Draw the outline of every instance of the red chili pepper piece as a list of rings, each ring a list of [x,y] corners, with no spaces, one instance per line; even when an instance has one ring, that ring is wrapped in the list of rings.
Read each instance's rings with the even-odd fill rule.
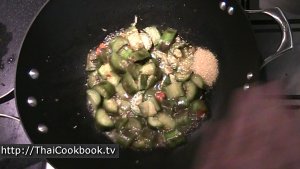
[[[206,113],[206,111],[202,110],[201,110],[197,112],[197,119],[202,119],[203,117]]]
[[[159,101],[161,102],[166,98],[166,94],[165,93],[161,91],[157,91],[155,94],[155,98]]]
[[[103,48],[104,49],[108,47],[103,43],[99,43],[101,44],[97,47],[96,52],[96,54],[99,55],[101,54]]]
[[[96,51],[96,55],[100,55],[101,53],[102,52],[100,48],[97,48]]]

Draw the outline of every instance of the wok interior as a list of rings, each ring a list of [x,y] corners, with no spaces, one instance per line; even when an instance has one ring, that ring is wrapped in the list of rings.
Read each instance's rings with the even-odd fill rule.
[[[210,97],[209,106],[213,114],[220,115],[225,111],[229,94],[237,87],[243,85],[247,73],[251,71],[256,75],[260,63],[260,59],[248,21],[235,1],[230,3],[237,8],[235,16],[230,16],[219,9],[219,1],[192,0],[188,1],[179,0],[175,1],[171,0],[162,1],[158,0],[150,1],[136,0],[118,1],[78,0],[67,0],[63,1],[52,1],[47,4],[33,24],[26,38],[21,52],[17,70],[16,88],[17,106],[25,128],[33,143],[112,143],[96,129],[86,107],[85,85],[86,81],[85,66],[87,52],[102,41],[107,34],[128,26],[134,21],[134,15],[138,17],[138,28],[154,25],[161,27],[171,27],[177,29],[179,34],[185,39],[193,44],[209,48],[218,56],[220,67],[220,74],[216,85]],[[100,165],[104,168],[146,168],[161,167],[188,168],[192,164],[193,158],[199,139],[201,128],[194,132],[187,145],[171,150],[155,150],[151,152],[136,152],[125,149],[121,150],[119,159],[109,159],[51,160],[55,166],[66,166],[66,168],[77,168],[89,166],[93,168]],[[36,80],[29,79],[28,73],[33,67],[40,72],[40,77]],[[29,107],[26,101],[29,96],[34,96],[38,101],[38,105],[34,107]],[[44,124],[48,126],[49,130],[47,134],[41,134],[36,129],[38,124]],[[246,40],[246,44],[240,43]],[[183,158],[179,161],[174,159]],[[105,33],[102,28],[107,29]]]

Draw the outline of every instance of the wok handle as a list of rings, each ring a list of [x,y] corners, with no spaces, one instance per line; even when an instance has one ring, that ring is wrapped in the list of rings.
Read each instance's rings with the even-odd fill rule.
[[[8,115],[1,113],[0,114],[0,118],[6,118],[11,119],[16,121],[20,121],[21,120],[17,117]]]
[[[13,97],[14,99],[14,88],[13,88],[6,93],[0,96],[0,104],[4,103],[12,99]]]
[[[262,10],[246,10],[244,11],[250,14],[258,14],[260,13],[268,15],[272,17],[279,25],[281,29],[282,33],[282,39],[280,44],[276,52],[273,54],[264,59],[264,61],[261,67],[262,68],[272,61],[280,56],[287,51],[293,48],[293,40],[290,26],[284,14],[280,8],[276,7],[274,8],[273,8]]]

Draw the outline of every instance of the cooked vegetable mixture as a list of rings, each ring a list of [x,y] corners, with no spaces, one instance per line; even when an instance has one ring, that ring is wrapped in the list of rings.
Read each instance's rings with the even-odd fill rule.
[[[127,147],[138,150],[146,150],[159,147],[174,147],[181,144],[185,141],[187,134],[196,127],[199,122],[207,115],[207,108],[204,101],[204,95],[216,79],[216,77],[207,82],[198,74],[194,73],[193,68],[196,63],[194,63],[194,54],[201,49],[193,46],[182,39],[174,28],[168,28],[160,32],[157,27],[153,26],[138,30],[133,23],[129,28],[120,30],[119,32],[109,35],[105,39],[99,46],[88,53],[86,70],[88,71],[88,77],[87,81],[88,87],[87,94],[89,107],[94,116],[98,126],[112,141],[119,144],[123,147]],[[218,70],[212,70],[213,76],[217,76]],[[209,75],[209,71],[204,73]]]

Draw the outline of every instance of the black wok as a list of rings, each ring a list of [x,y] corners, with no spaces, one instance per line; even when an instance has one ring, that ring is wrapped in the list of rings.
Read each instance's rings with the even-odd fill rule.
[[[229,95],[234,89],[259,79],[260,71],[263,60],[259,52],[248,20],[244,12],[236,1],[226,1],[227,5],[224,10],[220,9],[220,0],[148,0],[112,0],[108,1],[94,0],[59,0],[49,2],[40,13],[26,36],[18,62],[15,91],[18,109],[25,129],[33,143],[88,143],[94,143],[98,144],[111,143],[107,138],[94,128],[94,123],[87,110],[85,95],[86,85],[85,62],[88,51],[99,43],[109,33],[132,24],[135,14],[139,18],[137,27],[142,27],[153,25],[176,28],[185,39],[197,45],[207,47],[217,55],[219,61],[220,73],[218,80],[209,98],[209,104],[213,117],[221,117],[225,111]],[[196,149],[198,140],[201,139],[201,127],[190,136],[187,144],[172,150],[155,150],[151,152],[136,152],[126,149],[120,150],[120,159],[48,159],[56,168],[124,168],[128,169],[137,168],[190,168],[194,159],[193,155]],[[250,71],[254,77],[249,81],[246,76]],[[228,12],[229,7],[233,7],[233,11]],[[106,33],[102,28],[107,29]]]

